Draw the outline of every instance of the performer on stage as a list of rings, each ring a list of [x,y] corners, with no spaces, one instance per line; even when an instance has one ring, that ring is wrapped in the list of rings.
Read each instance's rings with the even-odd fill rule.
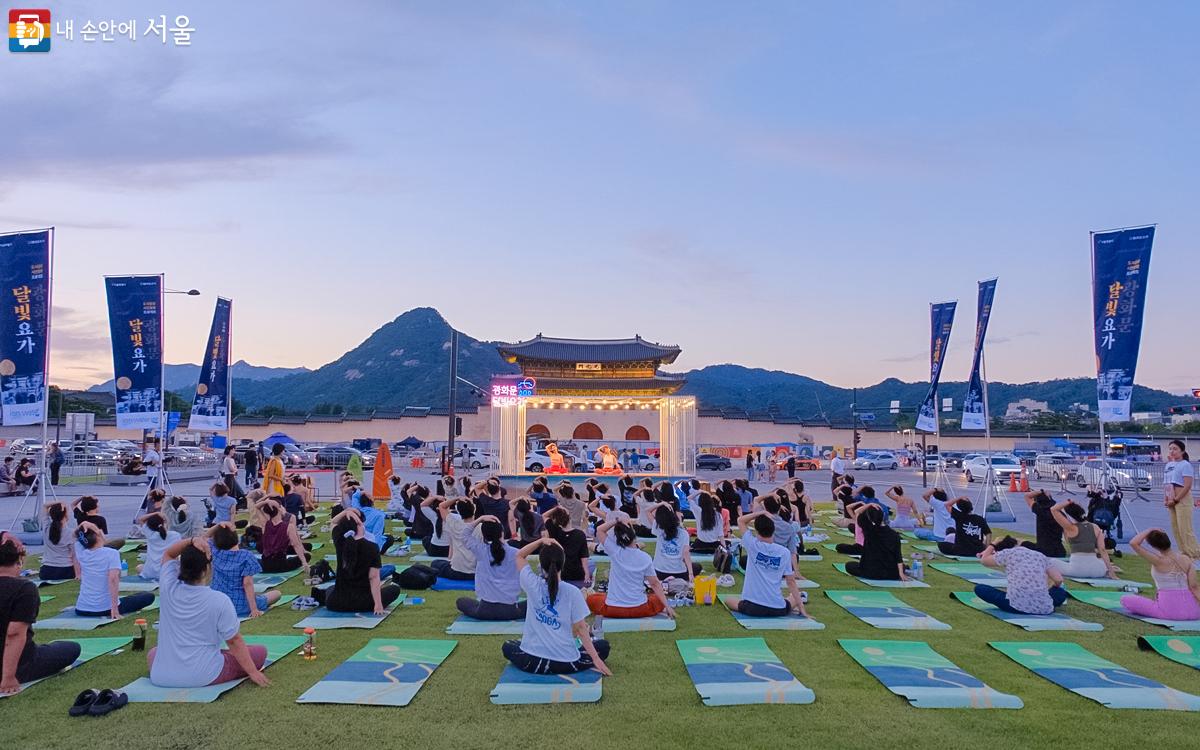
[[[601,445],[597,450],[597,454],[600,459],[600,466],[596,468],[595,473],[609,475],[618,475],[622,473],[622,470],[615,452],[607,445]]]
[[[556,443],[547,443],[546,450],[551,465],[547,468],[546,473],[553,474],[564,474],[568,472],[563,455],[559,451]]]

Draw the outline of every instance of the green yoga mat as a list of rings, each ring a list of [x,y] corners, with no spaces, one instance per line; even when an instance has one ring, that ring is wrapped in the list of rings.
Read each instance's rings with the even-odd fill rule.
[[[889,591],[878,591],[845,590],[847,591],[825,591],[826,595],[837,604],[859,619],[877,628],[886,629],[915,630],[949,630],[951,626],[932,617],[921,611],[910,607]]]
[[[760,637],[678,640],[677,646],[689,675],[704,704],[710,706],[761,704],[805,704],[814,702],[814,693],[795,678]]]
[[[190,688],[171,688],[155,686],[147,677],[142,677],[121,689],[127,694],[131,703],[145,702],[152,703],[209,703],[216,700],[220,695],[242,683],[246,678],[217,684]],[[306,640],[304,636],[288,636],[270,635],[254,636],[248,635],[243,637],[247,645],[261,645],[266,647],[268,654],[264,669],[299,648]]]
[[[858,581],[874,587],[887,588],[928,588],[930,585],[922,581],[911,579],[906,581],[896,580],[882,580],[868,579],[854,576]],[[842,563],[835,563],[834,568],[845,574],[850,575],[846,568],[846,564]]]
[[[812,618],[794,614],[776,617],[756,617],[743,614],[733,610],[729,610],[734,619],[744,628],[752,630],[823,630],[826,626]],[[722,594],[717,597],[728,610],[727,600],[733,595],[726,595]]]
[[[1080,589],[1072,588],[1067,591],[1075,599],[1090,605],[1133,619],[1169,628],[1175,631],[1200,631],[1200,620],[1183,621],[1179,620],[1168,620],[1137,615],[1125,609],[1120,602],[1121,597],[1127,595],[1123,592],[1091,589]]]
[[[52,595],[39,595],[39,603],[45,603],[54,599],[55,597]]]
[[[977,556],[962,556],[950,555],[940,551],[936,544],[929,543],[927,544],[915,544],[914,548],[921,551],[936,554],[940,556],[958,561],[969,562],[978,562]]]
[[[537,675],[524,672],[509,664],[504,669],[490,695],[491,702],[497,705],[532,704],[587,703],[598,702],[602,694],[602,675],[593,669],[573,674],[555,675]]]
[[[1200,697],[1169,688],[1161,683],[1133,673],[1114,663],[1101,658],[1076,643],[1060,642],[991,642],[989,645],[1036,674],[1070,691],[1111,708],[1200,711]]]
[[[1140,636],[1137,641],[1139,647],[1143,650],[1153,650],[1167,658],[1189,667],[1200,669],[1200,636],[1191,636],[1183,637],[1162,635],[1164,636]]]
[[[282,585],[291,579],[299,575],[302,571],[299,569],[282,573],[261,573],[253,576],[254,590],[255,594],[261,594],[272,588],[275,588]]]
[[[496,621],[489,621],[479,620],[460,615],[447,628],[445,632],[452,635],[522,635],[524,626],[524,620]]]
[[[850,656],[892,692],[905,698],[916,708],[991,708],[1018,709],[1023,707],[1023,702],[1018,697],[996,691],[964,671],[923,642],[839,639],[838,643]]]
[[[971,592],[953,592],[950,597],[972,608],[1029,631],[1100,631],[1104,629],[1101,624],[1081,621],[1059,612],[1046,615],[1035,615],[1011,613],[1000,609],[984,601]]]
[[[973,584],[984,584],[999,588],[1005,588],[1007,584],[1007,578],[1004,571],[987,567],[978,562],[956,562],[952,563],[930,563],[929,567],[939,572],[958,577]]]
[[[438,667],[450,654],[458,643],[453,640],[371,639],[364,647],[324,677],[297,699],[297,703],[349,704],[387,706],[407,706]]]
[[[263,617],[269,612],[289,603],[298,597],[296,595],[284,595],[269,607],[267,611],[263,613]],[[240,622],[245,622],[255,618],[250,618],[250,614],[239,618]]]
[[[35,630],[46,630],[55,629],[81,631],[90,631],[118,621],[103,617],[82,617],[75,614],[74,607],[70,607],[51,617],[35,622]],[[156,599],[152,604],[136,613],[125,616],[120,622],[126,622],[131,628],[133,620],[144,616],[144,613],[158,609],[160,602]]]
[[[61,671],[49,677],[21,684],[21,692],[42,681],[75,669],[92,660],[101,656],[112,653],[132,643],[132,637],[81,637],[77,638],[63,639],[73,641],[79,644],[81,648],[80,654],[73,663]],[[0,694],[0,699],[10,696],[6,694]]]

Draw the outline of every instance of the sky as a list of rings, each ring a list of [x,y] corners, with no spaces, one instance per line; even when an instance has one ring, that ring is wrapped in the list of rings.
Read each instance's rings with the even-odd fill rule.
[[[613,339],[635,335],[683,347],[678,370],[728,362],[800,373],[845,387],[928,378],[928,303],[960,300],[943,377],[967,379],[978,280],[1000,277],[986,347],[989,379],[1016,382],[1094,375],[1088,231],[1157,223],[1138,382],[1177,392],[1200,386],[1200,350],[1183,335],[1194,330],[1200,103],[1200,7],[1188,2],[861,2],[414,2],[266,3],[139,0],[51,4],[55,20],[74,19],[75,39],[54,38],[48,55],[5,54],[0,61],[1,120],[0,232],[56,226],[52,381],[79,388],[112,377],[102,276],[165,272],[168,288],[202,290],[199,297],[169,296],[165,310],[167,361],[200,361],[216,295],[234,298],[233,356],[259,365],[320,367],[413,306],[435,306],[456,328],[479,339],[515,341],[537,335]],[[188,47],[142,35],[147,17],[187,15],[195,31]],[[136,19],[139,40],[82,41],[84,21]]]

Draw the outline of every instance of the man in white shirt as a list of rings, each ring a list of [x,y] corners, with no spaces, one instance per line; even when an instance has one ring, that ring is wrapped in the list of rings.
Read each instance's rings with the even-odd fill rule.
[[[845,473],[845,462],[836,450],[833,453],[833,457],[830,463],[830,468],[832,473],[831,486],[831,492],[835,495],[834,499],[836,500],[836,492],[840,479]]]
[[[160,455],[156,449],[157,444],[157,440],[149,440],[144,444],[144,448],[142,462],[148,478],[150,490],[157,489],[160,485],[160,472],[162,460]]]

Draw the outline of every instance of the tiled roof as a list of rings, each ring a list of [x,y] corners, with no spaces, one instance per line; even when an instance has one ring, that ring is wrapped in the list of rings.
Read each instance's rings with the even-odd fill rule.
[[[668,346],[645,341],[639,336],[630,339],[596,340],[550,338],[539,335],[533,339],[522,342],[497,344],[501,356],[564,362],[612,362],[658,360],[664,363],[672,363],[680,353],[680,347],[672,345]]]
[[[254,415],[248,415],[245,414],[234,417],[233,421],[233,425],[264,426],[269,424],[269,419],[266,417]]]
[[[595,391],[618,390],[638,391],[667,389],[674,390],[680,388],[687,381],[681,376],[657,375],[651,378],[539,378],[537,382],[538,391]]]

